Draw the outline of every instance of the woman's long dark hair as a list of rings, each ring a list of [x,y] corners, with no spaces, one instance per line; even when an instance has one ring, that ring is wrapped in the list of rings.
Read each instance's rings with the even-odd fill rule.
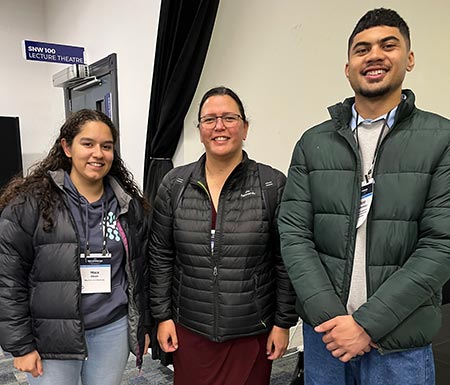
[[[55,208],[61,206],[61,201],[58,191],[55,186],[49,175],[49,171],[55,171],[61,169],[70,173],[72,165],[71,160],[65,154],[60,141],[64,138],[69,146],[71,146],[74,138],[85,124],[92,121],[97,121],[105,124],[110,128],[113,139],[113,143],[117,144],[118,132],[110,118],[103,113],[98,111],[87,109],[83,109],[71,114],[61,128],[60,133],[54,144],[45,158],[41,161],[32,167],[29,173],[26,177],[16,177],[12,179],[2,192],[0,196],[0,212],[15,198],[30,195],[36,197],[44,220],[44,230],[49,231],[53,226],[53,218],[52,213]],[[117,179],[127,193],[139,200],[145,209],[149,211],[149,206],[137,184],[135,183],[132,175],[125,166],[122,160],[114,147],[114,157],[111,168],[108,174]]]

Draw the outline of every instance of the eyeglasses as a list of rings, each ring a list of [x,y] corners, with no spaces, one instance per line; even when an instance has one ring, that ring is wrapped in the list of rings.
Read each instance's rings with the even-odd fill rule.
[[[227,128],[235,128],[238,124],[240,119],[243,119],[240,115],[232,113],[228,113],[221,116],[209,115],[204,116],[200,117],[199,124],[202,128],[207,129],[213,129],[216,127],[219,117],[222,121],[223,125]]]

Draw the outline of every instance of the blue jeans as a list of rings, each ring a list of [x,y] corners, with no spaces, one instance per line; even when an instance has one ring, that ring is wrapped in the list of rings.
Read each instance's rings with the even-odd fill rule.
[[[120,385],[123,373],[125,369],[129,355],[128,334],[128,323],[126,316],[108,325],[85,331],[85,336],[88,352],[88,357],[85,361],[77,360],[63,360],[45,359],[42,361],[43,367],[43,376],[35,378],[28,374],[28,381],[30,385],[79,385],[81,378],[81,384],[86,385]]]
[[[402,385],[435,385],[434,361],[431,346],[382,355],[375,349],[346,363],[344,363],[333,357],[326,347],[322,340],[322,333],[316,333],[311,326],[303,323],[304,349],[305,385]]]

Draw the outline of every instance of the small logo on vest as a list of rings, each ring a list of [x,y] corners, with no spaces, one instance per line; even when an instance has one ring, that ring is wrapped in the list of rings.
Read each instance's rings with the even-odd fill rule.
[[[256,193],[255,192],[250,190],[247,190],[243,193],[241,193],[241,197],[244,198],[249,196],[256,195]]]

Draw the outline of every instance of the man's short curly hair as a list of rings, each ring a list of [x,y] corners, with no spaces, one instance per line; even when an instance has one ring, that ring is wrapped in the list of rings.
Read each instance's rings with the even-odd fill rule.
[[[390,9],[381,8],[377,8],[369,11],[359,20],[354,29],[348,40],[348,53],[349,53],[355,36],[359,33],[367,29],[378,26],[385,26],[394,27],[398,28],[400,32],[405,39],[407,44],[407,49],[409,50],[411,46],[410,33],[409,27],[402,17],[395,11]]]

